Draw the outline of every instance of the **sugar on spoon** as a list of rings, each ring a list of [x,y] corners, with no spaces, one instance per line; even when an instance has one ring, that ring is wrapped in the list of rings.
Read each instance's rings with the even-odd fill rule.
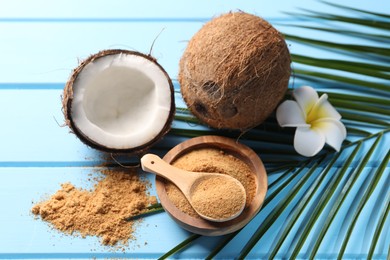
[[[236,179],[228,175],[216,173],[194,172],[183,170],[175,167],[166,162],[156,155],[152,154],[146,154],[141,159],[142,170],[153,173],[167,179],[176,185],[180,189],[194,209],[202,218],[215,222],[223,222],[231,220],[239,216],[245,207],[246,199],[246,191],[242,184]]]

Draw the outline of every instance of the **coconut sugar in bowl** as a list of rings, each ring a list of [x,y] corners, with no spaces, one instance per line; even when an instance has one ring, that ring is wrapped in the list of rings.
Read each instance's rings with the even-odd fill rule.
[[[209,236],[217,236],[231,233],[240,229],[246,225],[259,211],[264,200],[267,190],[267,178],[266,171],[262,162],[258,156],[252,149],[229,138],[217,136],[202,136],[187,140],[179,144],[170,150],[162,159],[174,166],[188,171],[201,172],[215,172],[224,174],[228,174],[239,180],[246,190],[246,204],[244,209],[239,216],[231,220],[224,222],[217,222],[209,221],[200,217],[192,208],[179,189],[171,182],[161,177],[156,176],[156,186],[157,194],[163,207],[170,217],[183,228],[194,233]]]

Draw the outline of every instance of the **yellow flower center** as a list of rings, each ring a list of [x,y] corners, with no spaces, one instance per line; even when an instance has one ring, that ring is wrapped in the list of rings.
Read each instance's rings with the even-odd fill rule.
[[[306,123],[312,125],[313,122],[319,118],[318,112],[317,114],[316,111],[312,111],[315,109],[312,109],[307,115],[306,119]]]

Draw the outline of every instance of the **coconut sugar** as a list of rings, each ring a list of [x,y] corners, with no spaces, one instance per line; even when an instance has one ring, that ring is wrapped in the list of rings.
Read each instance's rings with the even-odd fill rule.
[[[192,205],[197,212],[202,215],[215,220],[220,220],[229,219],[237,215],[242,209],[245,198],[245,193],[237,183],[225,178],[219,177],[210,177],[200,181],[195,187],[191,197]]]
[[[241,182],[246,192],[246,206],[248,206],[252,201],[255,195],[257,187],[254,173],[246,163],[239,159],[218,149],[210,148],[203,148],[201,149],[197,149],[183,155],[172,163],[174,166],[188,171],[201,172],[220,173],[229,175]],[[175,206],[183,212],[195,218],[201,218],[195,211],[182,192],[171,182],[167,182],[165,185],[168,197]],[[218,206],[223,207],[223,204]]]
[[[61,189],[56,192],[49,200],[41,202],[33,206],[32,213],[42,218],[42,220],[49,222],[54,228],[68,234],[81,235],[82,237],[89,236],[96,236],[101,237],[101,243],[104,245],[126,244],[130,239],[133,239],[134,225],[134,221],[125,221],[124,218],[136,215],[144,211],[147,206],[156,202],[156,198],[147,194],[147,188],[151,185],[145,181],[140,179],[135,170],[124,169],[112,170],[103,170],[104,178],[97,183],[92,191],[85,190],[74,187],[71,183],[65,183],[61,185]]]

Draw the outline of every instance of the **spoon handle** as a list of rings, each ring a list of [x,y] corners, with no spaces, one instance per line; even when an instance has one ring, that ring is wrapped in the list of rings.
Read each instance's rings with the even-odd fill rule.
[[[159,156],[152,154],[145,154],[141,159],[142,170],[153,173],[169,180],[174,183],[185,193],[187,192],[187,188],[192,181],[193,177],[189,172],[182,170],[171,165],[163,160]]]

